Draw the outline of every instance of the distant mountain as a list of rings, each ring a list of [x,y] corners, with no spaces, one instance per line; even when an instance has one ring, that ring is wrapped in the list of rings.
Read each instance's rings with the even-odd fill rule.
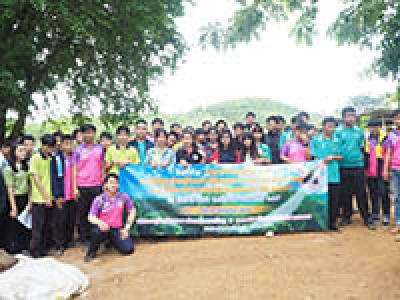
[[[283,115],[288,122],[290,122],[290,118],[300,112],[300,109],[280,102],[268,99],[256,98],[241,98],[243,99],[229,100],[209,105],[205,107],[200,107],[190,110],[189,112],[173,114],[160,114],[163,119],[169,124],[176,122],[183,124],[185,126],[189,125],[200,126],[202,121],[208,119],[214,122],[220,119],[224,119],[228,122],[229,126],[238,121],[244,121],[246,112],[252,111],[256,113],[258,122],[264,126],[266,118],[271,115]],[[311,117],[311,122],[319,122],[323,116],[312,112]],[[153,116],[149,116],[150,120]]]

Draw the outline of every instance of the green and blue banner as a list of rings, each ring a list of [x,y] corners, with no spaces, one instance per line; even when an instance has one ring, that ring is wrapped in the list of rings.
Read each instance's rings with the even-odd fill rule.
[[[277,232],[319,231],[328,229],[328,186],[326,165],[319,161],[284,165],[258,166],[244,164],[236,165],[195,165],[186,169],[178,165],[168,169],[154,169],[149,166],[137,165],[130,165],[120,171],[120,191],[128,193],[135,203],[137,211],[137,219],[134,231],[141,236],[184,236],[217,235],[260,234],[270,231]]]

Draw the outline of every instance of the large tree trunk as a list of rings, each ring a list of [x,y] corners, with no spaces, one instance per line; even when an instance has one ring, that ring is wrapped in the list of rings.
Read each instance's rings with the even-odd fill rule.
[[[6,134],[6,120],[7,110],[5,106],[4,105],[0,105],[0,144],[2,144],[4,142]]]

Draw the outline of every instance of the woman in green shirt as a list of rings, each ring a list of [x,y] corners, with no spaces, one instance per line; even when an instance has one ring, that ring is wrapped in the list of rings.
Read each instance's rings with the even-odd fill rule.
[[[25,160],[26,156],[26,147],[20,143],[12,147],[8,166],[3,171],[4,178],[7,189],[10,206],[10,221],[7,229],[8,237],[8,251],[12,253],[17,253],[29,249],[30,233],[17,219],[18,215],[25,209],[28,204],[29,185],[28,168]]]

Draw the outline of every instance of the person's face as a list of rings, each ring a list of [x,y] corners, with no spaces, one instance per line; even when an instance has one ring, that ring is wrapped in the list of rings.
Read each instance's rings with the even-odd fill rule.
[[[105,190],[110,193],[112,194],[116,194],[118,191],[118,180],[115,178],[112,177],[108,179],[104,186]]]
[[[301,119],[303,123],[308,124],[309,120],[310,119],[306,116],[302,116]]]
[[[395,116],[394,115],[393,122],[397,129],[399,129],[400,127],[400,114]]]
[[[218,135],[216,131],[210,131],[209,133],[209,137],[210,141],[214,142],[217,141],[218,137]]]
[[[240,127],[236,127],[234,131],[236,137],[239,137],[243,135],[243,129]]]
[[[103,148],[103,149],[107,150],[111,145],[112,144],[112,140],[109,139],[105,137],[103,137],[100,142],[100,143]]]
[[[127,144],[129,141],[129,134],[125,131],[123,130],[119,132],[117,136],[118,143],[121,145],[127,145]]]
[[[25,148],[26,146],[27,155],[30,156],[32,155],[34,148],[34,142],[31,140],[25,140],[24,143]]]
[[[153,131],[154,132],[159,129],[163,128],[162,124],[160,122],[156,122],[152,125]]]
[[[168,141],[168,146],[171,147],[175,145],[177,141],[176,142],[176,138],[175,135],[171,134],[170,136],[169,134]]]
[[[75,139],[75,140],[77,144],[81,144],[83,141],[83,136],[82,132],[78,131],[80,132],[77,132]]]
[[[226,133],[224,133],[221,138],[221,141],[224,146],[228,146],[230,144],[231,140],[230,135]]]
[[[211,126],[211,124],[209,123],[205,123],[203,126],[203,130],[206,132],[208,132]]]
[[[268,131],[273,132],[277,129],[277,124],[274,120],[270,120],[267,124]]]
[[[192,135],[186,133],[185,135],[184,133],[183,140],[183,144],[188,147],[192,145],[193,144],[193,140]]]
[[[72,140],[67,140],[67,139],[63,141],[61,145],[63,152],[68,154],[72,153],[74,146],[74,144]]]
[[[370,133],[374,135],[378,135],[380,131],[380,127],[378,126],[373,126],[369,127],[369,129]]]
[[[246,119],[246,123],[248,124],[252,124],[256,122],[256,119],[252,116],[247,116]]]
[[[138,124],[136,128],[136,136],[141,139],[144,139],[146,137],[147,131],[147,126],[144,124]]]
[[[54,151],[54,147],[49,145],[42,145],[42,150],[45,155],[49,155]]]
[[[167,140],[167,138],[164,133],[159,133],[161,134],[157,137],[156,142],[159,147],[163,147],[166,146]]]
[[[11,148],[8,146],[2,146],[1,151],[5,157],[7,157],[11,154],[10,153]]]
[[[25,159],[26,159],[26,153],[27,155],[26,148],[26,147],[22,145],[18,145],[16,148],[15,152],[16,158],[17,160],[21,161]]]
[[[83,141],[85,143],[90,144],[94,142],[95,135],[95,131],[91,130],[93,129],[90,129],[86,130],[86,131],[82,133]]]
[[[262,133],[258,131],[254,132],[253,135],[255,140],[260,141],[262,138]]]
[[[357,119],[357,116],[355,112],[346,112],[343,119],[345,124],[348,126],[352,126],[356,123]]]
[[[243,143],[246,148],[250,148],[252,144],[252,140],[248,138],[244,139]]]
[[[224,129],[225,129],[225,124],[221,122],[221,123],[218,124],[218,130],[221,131]]]
[[[283,131],[285,127],[285,123],[283,122],[278,122],[277,127],[277,128],[279,131]]]
[[[329,122],[324,125],[324,130],[325,134],[328,134],[326,135],[331,136],[333,133],[336,127],[336,124],[332,122]]]
[[[61,136],[57,136],[59,135],[55,136],[56,142],[56,146],[59,150],[61,147],[61,143],[62,141]]]
[[[201,143],[200,144],[204,143],[205,139],[205,135],[203,134],[198,134],[196,137],[196,139],[197,143]]]
[[[172,132],[174,132],[178,134],[179,136],[181,134],[182,130],[183,129],[179,126],[175,126],[172,128]]]

